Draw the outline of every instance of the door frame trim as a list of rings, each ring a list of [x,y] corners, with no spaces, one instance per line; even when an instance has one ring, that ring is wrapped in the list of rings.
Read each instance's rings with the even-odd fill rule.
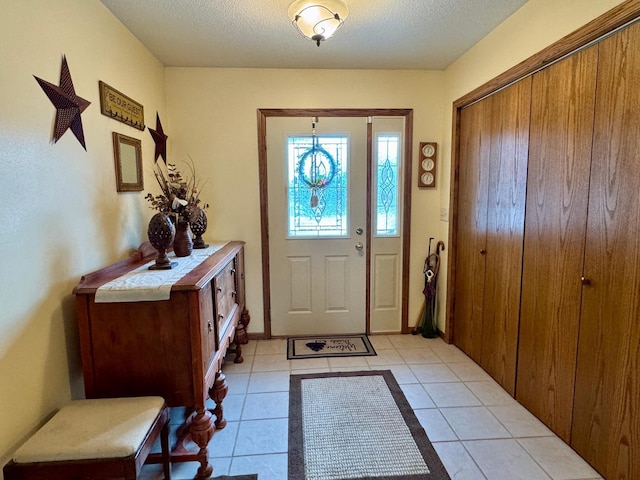
[[[410,242],[411,197],[413,126],[413,109],[361,109],[344,108],[340,109],[257,109],[258,140],[259,191],[260,205],[263,296],[264,324],[264,339],[272,338],[271,319],[269,236],[268,201],[267,151],[266,139],[267,117],[372,117],[379,116],[404,117],[405,123],[403,178],[402,248],[401,287],[402,314],[401,319],[401,333],[408,333],[408,305]],[[367,249],[366,268],[366,333],[370,333],[370,249]],[[367,197],[371,193],[371,124],[367,123],[367,145]],[[370,245],[371,225],[371,202],[367,202],[367,239]]]

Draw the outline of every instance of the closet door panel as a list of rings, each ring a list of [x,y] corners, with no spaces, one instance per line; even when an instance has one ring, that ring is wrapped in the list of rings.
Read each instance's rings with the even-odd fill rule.
[[[591,47],[533,75],[532,95],[535,100],[532,105],[524,249],[516,399],[567,442],[570,437],[580,310],[581,282],[588,199],[596,79],[597,47]]]
[[[490,130],[486,123],[491,114],[490,102],[485,100],[474,104],[462,110],[460,122],[457,240],[454,313],[455,317],[454,334],[454,344],[476,361],[480,361],[482,345],[482,314],[484,291],[485,256],[481,253],[486,249],[486,230],[488,183],[488,161],[490,149]]]
[[[640,479],[640,173],[640,48],[640,23],[600,42],[592,169],[584,269],[584,275],[592,284],[583,288],[582,307],[576,378],[574,412],[571,445],[608,479]]]
[[[522,260],[530,111],[531,105],[531,78],[528,77],[490,97],[492,116],[485,121],[490,122],[489,183],[487,211],[486,266],[483,318],[481,366],[511,394],[515,395],[515,384]]]

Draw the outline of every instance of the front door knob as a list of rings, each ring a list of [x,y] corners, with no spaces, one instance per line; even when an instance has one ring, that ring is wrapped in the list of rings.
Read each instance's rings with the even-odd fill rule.
[[[355,246],[356,250],[361,251],[363,250],[364,246],[362,242],[357,242]]]

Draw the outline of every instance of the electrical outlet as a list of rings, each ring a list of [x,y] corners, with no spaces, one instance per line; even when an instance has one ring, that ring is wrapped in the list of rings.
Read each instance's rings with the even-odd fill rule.
[[[449,221],[449,212],[448,208],[441,208],[440,213],[440,221],[447,222]]]

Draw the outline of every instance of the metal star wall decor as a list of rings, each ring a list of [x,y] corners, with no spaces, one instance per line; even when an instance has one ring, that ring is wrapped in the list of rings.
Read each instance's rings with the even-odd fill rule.
[[[166,143],[168,136],[164,134],[161,123],[159,118],[159,114],[157,114],[156,125],[156,129],[154,130],[149,127],[147,127],[155,143],[155,157],[154,159],[157,163],[158,158],[162,157],[166,165]]]
[[[67,129],[71,129],[75,136],[86,151],[86,147],[81,118],[81,114],[91,103],[77,95],[76,96],[66,58],[63,54],[60,76],[60,86],[55,85],[35,76],[34,77],[50,100],[56,109],[56,117],[52,141],[54,144],[60,139]]]

